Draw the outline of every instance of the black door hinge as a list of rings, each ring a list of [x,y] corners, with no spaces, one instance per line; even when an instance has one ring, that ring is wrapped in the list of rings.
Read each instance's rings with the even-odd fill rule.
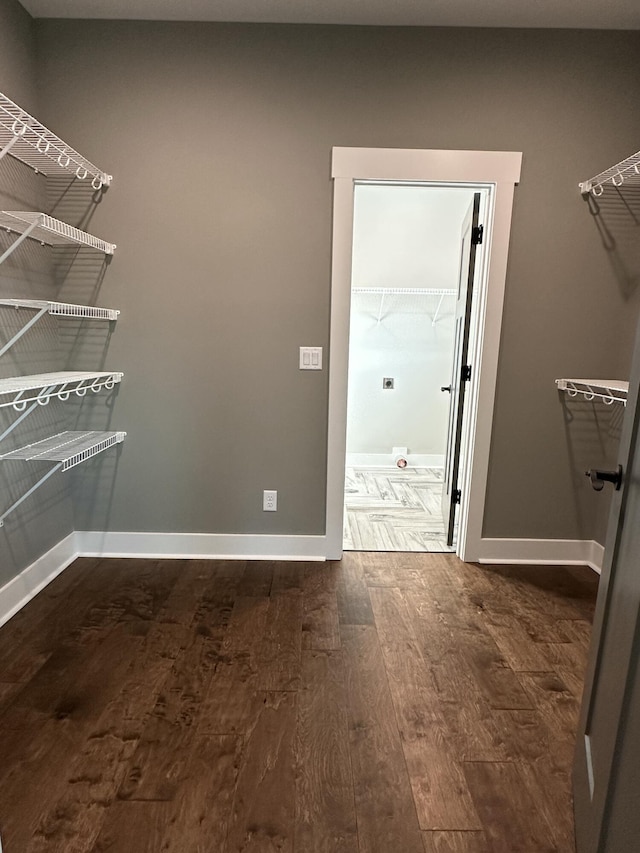
[[[466,382],[471,381],[471,374],[472,370],[471,365],[462,365],[461,370],[461,381]]]
[[[461,489],[457,489],[453,491],[452,498],[452,503],[455,504],[460,504],[461,502]]]
[[[479,225],[472,228],[472,245],[478,245],[482,244],[483,240],[483,225]]]

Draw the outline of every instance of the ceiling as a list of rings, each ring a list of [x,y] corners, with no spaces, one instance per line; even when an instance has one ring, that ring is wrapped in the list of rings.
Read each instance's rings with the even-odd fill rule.
[[[206,21],[363,25],[574,28],[603,29],[640,29],[640,0],[20,0],[25,9],[35,18],[73,18]]]

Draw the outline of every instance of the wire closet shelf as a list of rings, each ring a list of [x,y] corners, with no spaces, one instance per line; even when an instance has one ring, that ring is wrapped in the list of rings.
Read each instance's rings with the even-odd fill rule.
[[[120,311],[116,309],[112,309],[93,306],[59,302],[53,301],[10,298],[11,299],[0,299],[0,307],[12,307],[18,309],[25,308],[29,309],[42,310],[51,315],[73,318],[96,319],[114,321],[118,318]]]
[[[555,380],[558,390],[563,391],[570,397],[580,397],[587,401],[600,400],[606,404],[620,403],[626,406],[629,382],[621,380],[562,379]]]
[[[117,246],[103,240],[42,212],[10,211],[0,211],[0,228],[20,236],[15,240],[0,257],[0,265],[13,252],[24,239],[30,238],[48,246],[73,246],[86,247],[98,250],[106,255],[113,255]]]
[[[0,461],[16,460],[29,461],[54,461],[61,462],[63,471],[68,470],[124,440],[126,432],[92,431],[85,432],[65,431],[1,455]]]
[[[352,287],[352,295],[378,296],[379,300],[377,323],[380,324],[383,318],[383,312],[385,304],[389,297],[426,297],[437,298],[438,301],[432,316],[432,326],[436,325],[445,298],[450,297],[456,297],[457,291],[453,289],[443,288],[419,288],[397,287],[366,287]]]
[[[112,390],[123,378],[123,372],[97,372],[63,371],[55,373],[50,373],[8,378],[0,380],[0,408],[12,407],[18,412],[23,412],[28,403],[37,403],[43,406],[48,404],[53,397],[66,402],[72,394],[83,397],[90,391],[96,393],[102,390]]]
[[[84,432],[66,431],[53,436],[0,455],[0,461],[55,462],[54,466],[0,516],[0,527],[2,527],[6,518],[54,474],[58,471],[67,471],[123,441],[127,432],[95,431]]]
[[[580,192],[584,195],[590,194],[596,197],[602,196],[607,185],[618,188],[625,184],[640,186],[640,151],[629,157],[590,179],[579,184]]]
[[[0,308],[19,310],[24,309],[33,309],[36,313],[28,319],[16,333],[0,347],[0,358],[12,347],[32,328],[44,314],[67,318],[90,319],[113,321],[117,320],[119,314],[118,310],[44,300],[12,299],[0,299]]]
[[[99,190],[111,184],[112,176],[104,172],[90,162],[6,96],[0,92],[0,159],[9,154],[39,173],[48,176],[70,174],[79,180],[90,180],[93,190]]]

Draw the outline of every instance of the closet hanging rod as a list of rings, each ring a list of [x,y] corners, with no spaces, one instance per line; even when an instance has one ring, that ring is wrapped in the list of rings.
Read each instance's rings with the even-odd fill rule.
[[[570,397],[580,396],[589,401],[596,399],[600,400],[609,406],[615,402],[621,403],[626,406],[629,382],[620,380],[563,379],[554,380],[559,391],[563,391]]]
[[[6,96],[0,92],[0,160],[8,153],[31,168],[36,172],[48,176],[64,174],[74,176],[79,180],[89,180],[93,189],[98,190],[111,184],[112,176],[99,169]]]
[[[59,372],[12,377],[0,380],[0,408],[12,407],[18,412],[24,412],[27,403],[36,402],[42,406],[47,405],[53,397],[66,402],[72,393],[83,398],[89,390],[95,393],[103,389],[111,390],[121,381],[124,375],[122,372],[108,371],[93,372],[77,371],[63,371]]]
[[[600,197],[604,192],[606,184],[616,187],[621,187],[625,182],[634,185],[640,184],[640,151],[629,157],[592,178],[579,184],[580,192],[584,195],[591,194],[596,197]]]

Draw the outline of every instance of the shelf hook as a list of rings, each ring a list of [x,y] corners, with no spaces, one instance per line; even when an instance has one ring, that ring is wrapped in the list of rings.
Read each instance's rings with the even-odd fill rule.
[[[617,187],[621,186],[624,182],[624,177],[622,173],[618,171],[617,175],[612,175],[611,178],[612,184]]]
[[[19,120],[20,119],[15,119],[12,126],[12,131],[14,135],[19,137],[25,135],[27,129],[27,125]]]

